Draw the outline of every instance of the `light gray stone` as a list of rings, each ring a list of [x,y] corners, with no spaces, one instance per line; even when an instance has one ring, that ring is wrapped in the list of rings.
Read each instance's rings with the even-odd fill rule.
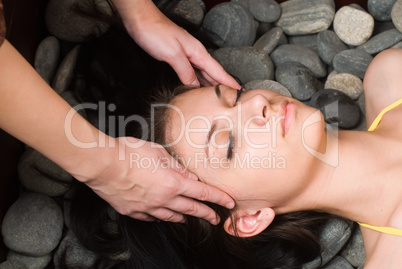
[[[60,46],[59,42],[57,38],[53,36],[48,36],[41,41],[37,47],[34,62],[34,68],[49,85],[51,85],[52,80],[58,66],[60,57]]]
[[[339,256],[337,256],[326,265],[321,269],[354,269],[352,265],[346,260],[343,258]]]
[[[371,38],[366,42],[358,47],[358,49],[361,49],[365,51],[370,54],[376,54],[384,50],[393,46],[402,40],[402,33],[400,32],[396,29],[392,29],[381,33]]]
[[[335,55],[333,61],[333,65],[335,69],[338,73],[349,73],[354,75],[362,79],[363,79],[366,71],[370,63],[373,59],[373,57],[365,51],[357,49],[351,49],[342,51]]]
[[[320,57],[326,64],[331,65],[332,65],[332,61],[334,56],[338,53],[344,50],[347,50],[348,48],[339,38],[336,34],[336,33],[330,30],[326,30],[321,32],[320,32],[317,37],[317,47],[318,53]]]
[[[261,50],[268,54],[269,54],[278,46],[288,43],[285,35],[284,34],[282,29],[278,27],[275,27],[268,32],[263,35],[254,43],[253,47]]]
[[[341,256],[347,260],[352,266],[357,267],[364,265],[366,258],[366,256],[364,246],[363,237],[360,229],[358,228],[357,228],[352,237],[350,242],[345,247],[341,252]]]
[[[402,42],[398,42],[398,43],[391,47],[392,48],[402,48]]]
[[[286,1],[280,4],[282,11],[281,16],[275,25],[281,27],[286,34],[291,35],[298,35],[318,33],[319,32],[328,29],[333,20],[335,12],[334,0],[317,0],[313,1],[309,0],[289,0],[291,1]]]
[[[391,14],[392,8],[396,1],[397,0],[368,0],[367,3],[367,7],[370,14],[378,21],[390,21],[391,19]]]
[[[303,65],[299,63],[295,62],[286,62],[276,67],[275,76],[276,80],[287,88],[291,93],[294,98],[302,101],[310,99],[313,94],[317,91],[317,80],[313,73],[309,69]]]
[[[75,268],[80,267],[89,268],[93,268],[95,262],[97,258],[97,255],[83,247],[74,234],[70,229],[66,235],[61,242],[54,255],[54,262],[55,268],[60,268],[60,263],[61,257],[65,256],[65,262],[68,268]]]
[[[67,90],[70,85],[73,78],[75,68],[78,58],[80,50],[80,45],[76,45],[64,58],[60,64],[54,77],[53,83],[52,84],[52,88],[59,94]]]
[[[18,168],[19,179],[22,185],[29,190],[44,194],[51,196],[59,196],[65,193],[69,189],[73,179],[73,177],[63,169],[40,153],[32,148],[29,148],[24,152],[19,161]]]
[[[84,42],[103,35],[109,28],[109,23],[100,20],[84,14],[84,13],[93,14],[99,13],[111,16],[113,13],[112,9],[107,0],[49,0],[45,12],[45,20],[47,28],[51,34],[62,40],[73,42]]]
[[[253,80],[262,80],[266,79],[271,80],[274,78],[274,66],[269,56],[265,53],[260,50],[256,49],[252,47],[230,47],[226,48],[221,48],[214,51],[211,54],[224,68],[229,74],[231,74],[240,79],[243,84]]]
[[[7,260],[14,261],[16,261],[22,263],[26,266],[27,269],[44,269],[48,265],[52,258],[52,255],[48,254],[48,255],[36,257],[30,256],[11,251],[10,250],[7,256]]]
[[[246,83],[244,86],[246,90],[261,89],[265,89],[270,90],[276,92],[285,96],[292,97],[292,96],[290,92],[286,87],[279,83],[273,80],[256,80]]]
[[[366,12],[348,6],[344,6],[338,10],[333,21],[334,31],[343,42],[349,45],[358,46],[362,44],[368,40],[371,36],[373,32],[374,28],[374,20],[372,16]]]
[[[63,227],[63,215],[60,208],[53,199],[46,195],[26,192],[21,195],[18,199],[8,210],[4,218],[2,228],[3,242],[8,248],[16,252],[30,256],[45,256],[55,249],[61,239]]]
[[[402,32],[402,0],[397,0],[394,5],[391,12],[392,21],[397,29],[401,32]]]
[[[206,15],[203,22],[203,26],[207,35],[213,43],[219,47],[251,46],[255,42],[256,31],[253,17],[250,12],[241,5],[230,2],[224,2],[213,7]]]
[[[270,55],[272,60],[276,67],[283,63],[288,62],[297,62],[302,64],[312,71],[317,78],[320,78],[326,76],[326,66],[321,60],[317,53],[307,48],[301,46],[289,44],[285,44],[276,48]]]
[[[328,78],[326,82],[324,87],[338,90],[344,92],[354,100],[356,100],[363,92],[363,84],[362,80],[358,77],[354,75],[347,73],[338,73],[338,74],[330,76]]]
[[[281,9],[278,3],[273,0],[248,0],[249,2],[249,10],[252,14],[255,19],[261,22],[273,23],[274,22],[278,20],[281,14]]]

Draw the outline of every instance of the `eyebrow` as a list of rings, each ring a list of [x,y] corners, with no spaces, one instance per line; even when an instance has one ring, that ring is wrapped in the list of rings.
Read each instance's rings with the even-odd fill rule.
[[[210,130],[208,131],[207,138],[206,146],[205,151],[208,158],[209,156],[209,146],[211,138],[213,134],[216,130],[217,127],[216,122],[213,122]],[[218,99],[222,98],[221,97],[220,84],[217,84],[214,89],[215,89],[215,93]]]

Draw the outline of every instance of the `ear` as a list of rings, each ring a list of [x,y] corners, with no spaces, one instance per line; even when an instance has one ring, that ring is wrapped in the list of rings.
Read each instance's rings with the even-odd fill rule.
[[[272,222],[275,216],[275,211],[271,208],[264,208],[257,211],[251,212],[246,212],[246,211],[234,213],[234,216],[229,218],[225,220],[224,227],[225,231],[229,234],[234,236],[245,237],[251,237],[256,235],[260,233],[268,227]],[[234,226],[233,220],[236,224]]]

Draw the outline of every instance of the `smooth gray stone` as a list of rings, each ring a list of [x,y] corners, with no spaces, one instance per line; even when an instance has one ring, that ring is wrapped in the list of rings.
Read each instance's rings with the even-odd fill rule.
[[[216,50],[211,53],[212,57],[216,59],[224,68],[228,73],[240,79],[243,84],[253,80],[260,80],[264,79],[273,80],[274,76],[274,66],[269,56],[265,53],[259,50],[252,47],[230,47],[226,48],[221,48]]]
[[[391,19],[391,14],[392,8],[396,1],[397,0],[368,0],[367,3],[367,7],[370,14],[378,21],[390,21]]]
[[[32,148],[29,148],[24,152],[19,161],[18,168],[19,179],[22,185],[29,190],[44,194],[51,196],[59,196],[65,193],[69,189],[73,179],[73,177],[63,169],[40,153]]]
[[[41,41],[37,47],[34,62],[34,68],[49,85],[51,84],[54,75],[58,66],[60,57],[60,44],[57,38],[53,36],[48,36]]]
[[[285,86],[291,93],[294,98],[302,101],[310,99],[312,95],[316,92],[316,88],[317,80],[313,73],[309,69],[303,65],[299,63],[295,62],[286,62],[276,67],[275,75],[276,81]]]
[[[333,65],[335,69],[338,73],[349,73],[354,75],[362,79],[363,79],[366,71],[370,63],[373,59],[373,57],[365,51],[357,49],[351,49],[342,51],[335,55],[333,61]]]
[[[342,92],[338,90],[332,89],[325,89],[316,92],[311,98],[310,105],[320,110],[323,114],[326,122],[336,127],[344,129],[351,129],[358,125],[360,121],[361,117],[361,112],[359,107],[349,96]]]
[[[334,75],[328,76],[327,80],[325,83],[325,88],[329,88],[339,90],[343,92],[353,99],[354,100],[356,100],[363,92],[363,83],[361,79],[354,75],[347,73],[339,73]]]
[[[321,263],[321,267],[326,264],[339,252],[349,239],[351,235],[351,221],[344,219],[335,217],[331,218],[325,226],[320,236],[320,240],[323,246],[321,256],[323,257],[318,257],[312,261],[307,263],[303,265],[303,269],[318,269]]]
[[[286,1],[280,4],[282,11],[281,16],[275,25],[281,27],[286,34],[291,35],[298,35],[318,33],[319,32],[328,29],[332,22],[335,14],[335,5],[333,0],[289,0],[291,1]]]
[[[36,257],[29,256],[15,252],[11,251],[7,254],[7,260],[14,261],[16,261],[22,263],[29,269],[39,269],[46,268],[46,267],[49,263],[53,257],[49,254],[44,256]]]
[[[338,53],[344,50],[347,50],[348,48],[339,38],[334,31],[329,30],[325,30],[325,31],[320,32],[317,37],[317,45],[318,53],[320,57],[323,61],[324,62],[329,65],[332,65],[332,61],[334,56]]]
[[[80,45],[76,45],[64,58],[60,64],[54,77],[53,83],[52,84],[52,88],[59,94],[67,90],[70,85],[73,78],[74,74],[75,67],[78,59],[80,49]]]
[[[366,110],[365,98],[364,91],[359,97],[356,102],[359,106],[361,110],[361,112],[365,115],[366,113],[365,108]]]
[[[249,2],[249,10],[252,14],[255,19],[261,22],[273,23],[274,22],[278,20],[281,14],[281,9],[278,3],[273,0],[248,0]]]
[[[45,12],[45,20],[47,28],[51,34],[62,40],[73,42],[85,42],[102,35],[109,29],[109,23],[86,15],[82,11],[86,12],[90,14],[99,13],[111,16],[113,12],[111,7],[107,0],[49,0]]]
[[[174,14],[183,19],[198,27],[201,26],[202,22],[204,18],[204,10],[202,5],[200,5],[198,0],[182,0],[177,3],[177,4],[173,10],[173,14]]]
[[[16,252],[30,256],[44,256],[50,253],[58,244],[62,236],[63,224],[63,214],[60,208],[53,199],[46,195],[26,192],[21,194],[17,201],[9,208],[4,218],[2,228],[3,242],[8,248]]]
[[[398,43],[391,47],[392,48],[402,48],[402,42],[398,42]]]
[[[354,269],[352,265],[346,260],[343,258],[339,256],[337,256],[326,265],[321,269]]]
[[[268,32],[263,35],[254,43],[253,47],[261,50],[268,54],[269,54],[278,46],[289,43],[287,41],[287,40],[286,36],[284,34],[282,29],[278,27],[275,27]]]
[[[402,33],[400,32],[396,29],[392,29],[381,33],[371,38],[365,43],[358,47],[358,49],[361,49],[365,51],[370,54],[376,54],[386,49],[391,47],[396,44],[400,41],[402,40]]]
[[[392,9],[391,14],[392,21],[397,29],[401,32],[402,32],[402,2],[401,0],[397,0],[394,5]]]
[[[285,44],[276,48],[270,55],[272,60],[276,67],[283,63],[288,62],[296,62],[300,63],[304,65],[312,71],[317,78],[325,77],[327,73],[326,70],[326,66],[321,60],[317,53],[308,48],[296,45],[289,44]]]
[[[335,32],[342,41],[347,44],[353,46],[358,46],[362,44],[368,40],[371,36],[374,29],[374,20],[372,16],[368,13],[364,11],[354,8],[348,6],[344,6],[339,9],[335,15],[333,23],[333,27]]]
[[[250,2],[252,0],[231,0],[230,2],[241,5],[242,6],[246,9],[249,10]]]
[[[0,269],[28,269],[23,263],[15,261],[8,261],[8,260],[1,263],[0,264]]]
[[[273,80],[255,80],[247,83],[244,86],[246,90],[261,89],[265,89],[273,91],[285,96],[292,97],[291,93],[290,92],[286,87],[279,83]]]
[[[312,35],[307,35],[289,36],[289,39],[288,37],[289,44],[292,44],[301,46],[309,48],[313,50],[317,50],[317,35],[319,34],[310,34]]]
[[[88,250],[84,247],[82,245],[71,230],[68,230],[66,235],[61,242],[59,246],[54,254],[54,262],[55,268],[60,268],[60,261],[64,254],[65,258],[65,262],[68,268],[76,268],[80,267],[87,268],[93,268],[97,258],[96,254]]]
[[[207,35],[213,43],[219,47],[251,46],[254,43],[256,35],[256,31],[253,17],[249,11],[242,6],[231,2],[224,2],[213,7],[204,17],[203,26]]]
[[[364,265],[366,258],[363,239],[361,231],[358,227],[352,236],[351,241],[345,247],[341,252],[341,256],[347,260],[352,266],[357,267]]]

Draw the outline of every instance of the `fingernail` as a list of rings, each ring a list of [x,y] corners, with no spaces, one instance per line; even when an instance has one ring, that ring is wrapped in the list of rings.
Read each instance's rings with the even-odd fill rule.
[[[230,203],[226,204],[226,208],[231,209],[235,206],[234,202],[228,202]]]
[[[214,219],[210,221],[211,224],[216,225],[217,224],[217,220],[215,219]]]
[[[191,84],[191,86],[195,86],[196,87],[200,86],[199,82],[197,81],[199,80],[194,80]]]

